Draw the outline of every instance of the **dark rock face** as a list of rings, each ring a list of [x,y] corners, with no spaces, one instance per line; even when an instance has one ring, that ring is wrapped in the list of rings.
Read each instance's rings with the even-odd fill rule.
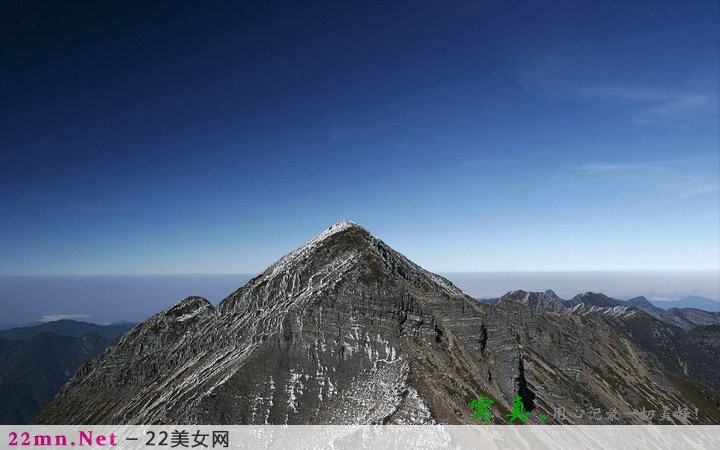
[[[574,297],[568,301],[568,305],[572,306],[582,304],[589,306],[606,307],[611,307],[620,305],[620,302],[601,293],[585,292],[587,293],[580,294]]]
[[[495,399],[493,422],[507,423],[503,416],[519,394],[532,414],[529,422],[539,423],[539,414],[553,415],[554,407],[577,413],[594,408],[626,410],[651,405],[676,408],[694,405],[665,374],[656,358],[636,345],[630,338],[594,316],[553,312],[551,295],[540,300],[547,313],[532,314],[525,304],[510,300],[491,305],[472,300],[444,278],[424,270],[357,225],[344,220],[285,257],[221,302],[216,309],[202,298],[188,298],[134,328],[102,356],[83,367],[35,421],[39,423],[225,423],[270,424],[473,423],[469,402],[480,395]],[[719,423],[720,417],[702,409],[696,423]],[[566,423],[590,423],[582,414],[554,421]],[[640,419],[621,415],[617,423],[640,423]]]

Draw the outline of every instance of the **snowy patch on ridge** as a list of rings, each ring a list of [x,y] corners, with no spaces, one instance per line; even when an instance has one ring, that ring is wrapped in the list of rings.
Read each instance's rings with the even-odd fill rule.
[[[348,220],[343,220],[325,230],[314,238],[301,247],[286,255],[279,260],[269,268],[269,274],[263,278],[268,279],[273,278],[281,273],[286,272],[288,267],[295,261],[307,258],[318,245],[328,238],[338,233],[354,227],[363,229],[360,225]]]
[[[624,318],[622,317],[630,317],[636,314],[639,311],[634,307],[622,305],[623,306],[605,307],[591,305],[579,304],[567,310],[568,312],[581,315],[600,314],[607,316]]]
[[[350,220],[344,219],[325,230],[307,243],[305,246],[309,246],[322,241],[333,235],[348,229],[355,227],[362,229],[362,227],[356,223]]]

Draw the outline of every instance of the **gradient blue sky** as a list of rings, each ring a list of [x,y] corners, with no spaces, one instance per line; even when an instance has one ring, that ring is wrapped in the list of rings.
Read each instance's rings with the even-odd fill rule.
[[[720,270],[719,2],[319,2],[13,2],[0,3],[0,275],[36,274],[256,273],[341,218],[353,219],[421,265],[433,271],[520,270]]]

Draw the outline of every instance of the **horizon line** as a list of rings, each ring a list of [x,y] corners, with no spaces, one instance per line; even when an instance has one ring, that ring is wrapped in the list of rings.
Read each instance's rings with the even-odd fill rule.
[[[459,274],[490,273],[594,273],[677,273],[720,272],[720,267],[718,268],[678,269],[657,268],[649,269],[611,269],[607,268],[589,269],[510,269],[506,270],[500,269],[472,270],[439,270],[423,269],[438,274],[448,273]],[[163,272],[141,273],[32,273],[4,274],[0,273],[0,277],[67,277],[86,276],[90,277],[95,276],[190,276],[213,275],[256,275],[264,273],[267,268],[261,271],[215,272]]]

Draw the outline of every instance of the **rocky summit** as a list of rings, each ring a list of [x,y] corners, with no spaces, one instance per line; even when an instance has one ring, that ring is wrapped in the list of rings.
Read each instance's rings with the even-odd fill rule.
[[[520,399],[527,413],[527,423],[720,423],[712,389],[679,371],[672,372],[652,353],[634,341],[631,333],[615,326],[601,314],[572,314],[550,293],[531,298],[520,292],[493,306],[468,297],[445,278],[426,271],[353,222],[343,221],[329,228],[303,246],[284,257],[215,306],[203,298],[189,297],[133,328],[102,355],[83,366],[36,419],[36,423],[57,424],[478,424],[469,405],[481,397],[492,399],[490,423],[507,423],[514,404]],[[660,411],[685,409],[695,413],[689,418],[682,415],[660,415]],[[651,409],[659,412],[653,418],[630,412]]]

